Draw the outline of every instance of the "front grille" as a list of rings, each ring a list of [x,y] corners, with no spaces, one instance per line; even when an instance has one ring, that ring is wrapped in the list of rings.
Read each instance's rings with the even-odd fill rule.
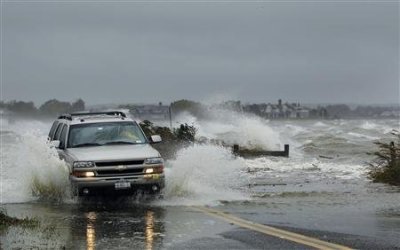
[[[113,170],[97,170],[97,175],[98,177],[115,176],[135,175],[143,174],[143,168],[135,168],[133,169]]]
[[[126,166],[127,165],[142,165],[144,162],[144,160],[132,160],[130,161],[119,161],[101,162],[97,162],[95,163],[97,167],[115,166],[122,165]]]

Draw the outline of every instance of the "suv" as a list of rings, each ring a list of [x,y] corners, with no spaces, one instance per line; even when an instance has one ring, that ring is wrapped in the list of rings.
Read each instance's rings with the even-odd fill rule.
[[[139,191],[152,194],[158,194],[165,187],[165,179],[163,161],[158,151],[148,144],[161,142],[161,137],[157,135],[147,138],[137,122],[127,117],[122,111],[109,111],[105,112],[85,113],[76,113],[61,115],[53,124],[48,136],[49,143],[56,148],[59,155],[68,165],[73,195],[87,195],[101,191],[112,191],[133,193]]]

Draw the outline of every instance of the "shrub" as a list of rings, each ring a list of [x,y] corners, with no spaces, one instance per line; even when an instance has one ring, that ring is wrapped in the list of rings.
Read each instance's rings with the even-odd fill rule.
[[[165,159],[171,159],[175,157],[176,152],[180,149],[189,145],[195,141],[196,128],[187,124],[181,124],[179,128],[171,129],[167,127],[162,127],[156,126],[148,120],[143,121],[139,124],[148,138],[152,135],[159,135],[162,137],[163,143],[155,144],[153,145],[160,153]]]
[[[195,141],[195,137],[197,130],[194,126],[191,126],[185,123],[186,124],[181,124],[180,127],[174,130],[174,133],[179,140],[187,142],[193,142]]]
[[[379,149],[375,152],[371,154],[375,156],[375,159],[369,164],[371,168],[369,174],[370,178],[375,182],[387,183],[388,184],[400,186],[400,134],[398,131],[394,131],[392,134],[397,137],[397,142],[375,142]]]
[[[177,139],[173,132],[167,127],[162,127],[156,126],[151,122],[147,120],[144,120],[144,121],[140,123],[140,125],[143,131],[147,137],[149,137],[153,135],[160,135],[163,140],[164,141],[168,141],[168,142],[172,141],[177,140]]]

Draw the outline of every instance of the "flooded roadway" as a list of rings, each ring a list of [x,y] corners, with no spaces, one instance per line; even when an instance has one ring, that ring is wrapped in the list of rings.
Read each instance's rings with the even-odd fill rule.
[[[306,243],[297,243],[278,235],[273,236],[256,230],[254,224],[249,228],[234,222],[240,218],[247,221],[275,227],[325,241],[359,249],[400,249],[400,221],[398,211],[376,214],[362,212],[356,207],[326,204],[325,209],[321,209],[321,204],[313,204],[292,207],[286,202],[273,199],[267,202],[224,202],[217,206],[160,206],[159,202],[139,202],[119,197],[121,198],[93,198],[74,204],[54,204],[39,202],[16,204],[7,204],[2,206],[11,216],[35,218],[39,221],[39,226],[33,228],[11,227],[0,233],[1,249],[306,249],[315,248]],[[212,216],[215,211],[222,211],[222,216]]]

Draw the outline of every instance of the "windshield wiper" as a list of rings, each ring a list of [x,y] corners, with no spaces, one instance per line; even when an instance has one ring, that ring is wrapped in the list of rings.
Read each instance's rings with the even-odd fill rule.
[[[83,144],[78,144],[71,147],[73,148],[78,147],[82,147],[97,146],[102,146],[102,144],[96,143],[81,143]]]
[[[129,141],[110,141],[112,142],[108,142],[102,145],[106,145],[119,144],[137,144],[137,143]]]

